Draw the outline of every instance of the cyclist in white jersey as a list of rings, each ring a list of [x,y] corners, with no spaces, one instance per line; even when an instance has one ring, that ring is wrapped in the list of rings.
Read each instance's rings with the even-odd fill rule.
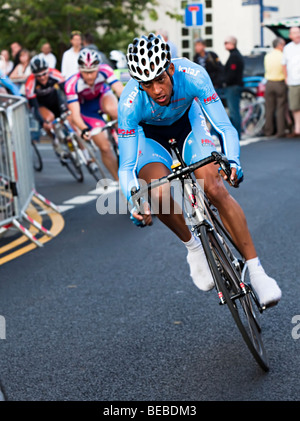
[[[128,68],[132,78],[127,84],[120,98],[118,112],[120,162],[119,175],[121,188],[129,201],[132,186],[139,187],[138,178],[147,182],[163,177],[170,173],[172,160],[167,139],[175,138],[182,152],[184,160],[188,165],[210,155],[215,146],[205,122],[205,116],[222,138],[222,148],[231,165],[231,180],[237,184],[243,177],[239,156],[240,150],[238,136],[228,117],[205,69],[186,59],[171,59],[169,47],[160,36],[150,34],[136,39],[129,45],[127,55]],[[246,259],[248,264],[251,282],[262,305],[269,305],[280,300],[281,291],[275,280],[266,274],[258,258],[247,224],[243,210],[228,192],[216,165],[211,164],[195,171],[196,179],[204,179],[204,189],[210,201],[217,207],[223,222]],[[194,283],[202,290],[206,291],[212,289],[214,285],[207,261],[200,241],[190,233],[182,214],[175,210],[177,205],[173,201],[168,183],[151,193],[151,199],[157,202],[157,217],[176,234],[186,246],[188,250],[187,258]],[[151,225],[152,219],[149,204],[144,203],[144,215],[139,215],[134,207],[131,211],[131,218],[135,224],[140,226]],[[162,213],[162,199],[165,195],[169,196],[171,212],[167,214]]]

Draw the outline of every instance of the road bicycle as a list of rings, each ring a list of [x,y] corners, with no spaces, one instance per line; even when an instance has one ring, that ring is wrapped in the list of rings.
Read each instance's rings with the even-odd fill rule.
[[[70,114],[70,112],[64,113],[53,121],[53,134],[60,145],[54,145],[54,147],[62,165],[64,165],[78,182],[82,182],[84,179],[84,175],[82,169],[82,164],[86,167],[89,173],[98,181],[107,178],[101,164],[97,156],[99,152],[99,150],[91,138],[91,141],[86,141],[79,136],[72,128],[67,118]],[[97,134],[97,129],[91,131],[91,136]]]
[[[264,97],[262,93],[262,88],[257,88],[256,90],[248,88],[243,88],[241,94],[240,105],[241,125],[242,135],[249,138],[261,135],[265,122],[265,101]],[[225,108],[228,112],[226,97],[223,91],[220,95],[220,97]]]
[[[32,139],[31,141],[32,147],[32,152],[33,166],[35,170],[36,171],[41,172],[43,168],[43,163],[42,158],[35,140]]]
[[[257,96],[250,91],[244,90],[241,97],[240,109],[241,119],[242,133],[247,137],[252,137],[260,135],[262,133],[265,122],[265,99],[261,96]]]
[[[182,194],[182,206],[191,230],[201,241],[213,278],[220,305],[227,305],[240,332],[251,353],[259,365],[266,373],[269,369],[268,357],[262,339],[259,315],[267,308],[261,306],[254,291],[251,286],[246,262],[230,235],[225,229],[216,209],[209,201],[193,173],[197,169],[213,162],[229,177],[231,170],[227,158],[222,154],[215,151],[209,157],[190,165],[185,164],[179,151],[175,140],[169,140],[170,146],[178,161],[172,167],[173,172],[167,176],[153,181],[139,189],[133,188],[131,192],[133,205],[142,213],[141,199],[148,201],[148,195],[151,189],[156,188],[166,183],[176,180],[180,182]]]

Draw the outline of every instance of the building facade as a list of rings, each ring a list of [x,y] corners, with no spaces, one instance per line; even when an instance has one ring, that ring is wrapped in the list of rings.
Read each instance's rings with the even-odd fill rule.
[[[260,9],[259,5],[243,5],[244,0],[162,0],[157,8],[158,20],[154,22],[146,19],[144,24],[148,31],[158,31],[162,28],[168,32],[169,39],[177,45],[179,55],[192,59],[194,52],[194,40],[199,37],[206,40],[207,48],[216,52],[222,61],[227,60],[228,54],[224,47],[224,38],[229,35],[235,36],[238,40],[238,47],[242,54],[247,55],[253,50],[254,46],[261,46],[261,40]],[[268,9],[272,6],[272,10],[264,10],[264,24],[274,19],[296,16],[300,16],[300,11],[299,0],[264,0],[264,6]],[[200,27],[186,27],[184,23],[170,17],[170,13],[182,16],[184,21],[184,13],[186,6],[189,4],[202,3],[204,12],[204,24]],[[263,28],[263,35],[264,46],[270,46],[275,36],[269,29]],[[273,11],[274,6],[278,11]]]

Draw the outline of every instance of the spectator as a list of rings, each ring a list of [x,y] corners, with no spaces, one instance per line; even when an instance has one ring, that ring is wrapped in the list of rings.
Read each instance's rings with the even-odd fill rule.
[[[31,59],[29,51],[26,49],[22,49],[19,58],[20,62],[14,69],[10,74],[10,79],[19,87],[21,95],[25,95],[25,83],[28,77],[31,73],[30,63],[30,59]]]
[[[11,51],[11,53],[13,61],[13,67],[11,71],[11,73],[14,69],[19,63],[20,62],[19,59],[22,48],[22,47],[18,42],[14,42],[10,45]]]
[[[198,64],[205,68],[209,75],[216,90],[220,90],[222,88],[224,80],[224,68],[217,54],[211,51],[207,52],[206,49],[206,43],[204,39],[197,38],[194,43],[195,54],[193,58],[193,61]]]
[[[294,131],[287,137],[300,137],[300,27],[292,27],[289,32],[289,36],[292,41],[286,45],[283,50],[283,69],[288,87],[288,101],[290,110],[291,110],[294,121]]]
[[[271,136],[276,132],[276,137],[285,137],[285,116],[287,104],[287,87],[285,81],[285,77],[282,66],[282,58],[283,54],[282,52],[286,42],[281,38],[276,38],[273,42],[273,50],[265,55],[264,62],[266,85],[265,95],[266,119],[264,129],[265,136]],[[276,121],[276,127],[273,126]]]
[[[112,67],[112,63],[109,61],[104,53],[100,51],[99,50],[94,41],[94,37],[89,33],[84,34],[83,45],[84,48],[88,48],[94,50],[99,54],[101,62],[101,64],[107,64]]]
[[[71,35],[70,40],[72,47],[64,52],[63,56],[62,57],[61,72],[65,79],[69,78],[69,77],[78,72],[78,58],[80,50],[82,46],[82,36],[80,31],[72,31]]]
[[[160,29],[157,33],[157,35],[161,35],[170,47],[170,51],[172,59],[174,58],[178,58],[177,46],[171,41],[169,39],[168,33],[166,30]]]
[[[56,67],[57,60],[55,56],[52,52],[51,46],[50,43],[46,42],[41,47],[41,49],[40,58],[45,60],[48,65],[49,68],[55,69]]]
[[[241,137],[241,127],[240,104],[240,100],[243,83],[243,79],[244,61],[242,56],[237,48],[237,40],[234,36],[230,36],[225,39],[224,44],[227,51],[229,51],[229,57],[225,65],[224,71],[225,89],[225,95],[229,112],[229,116],[233,125],[236,129],[238,133],[239,137]]]
[[[1,51],[1,69],[4,74],[7,75],[12,71],[13,67],[13,63],[10,59],[8,50],[5,49]]]
[[[83,47],[86,48],[92,49],[97,51],[98,52],[100,51],[94,42],[94,37],[89,33],[85,33],[84,37],[83,38]]]

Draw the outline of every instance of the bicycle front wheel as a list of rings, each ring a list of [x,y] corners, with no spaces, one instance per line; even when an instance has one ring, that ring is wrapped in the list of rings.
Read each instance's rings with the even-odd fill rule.
[[[69,150],[68,155],[68,156],[62,163],[67,169],[70,173],[75,179],[75,180],[79,182],[83,182],[84,178],[83,174],[79,160],[75,156],[75,152],[70,152]]]
[[[34,170],[39,172],[42,171],[43,167],[43,163],[41,155],[35,142],[36,141],[32,141],[33,152],[32,156],[33,160],[33,164]]]
[[[251,289],[244,281],[242,274],[238,266],[238,260],[234,263],[231,256],[229,258],[228,249],[232,250],[233,245],[227,245],[225,238],[220,236],[214,229],[203,224],[200,227],[200,237],[216,286],[219,296],[224,304],[226,303],[241,334],[245,342],[253,356],[261,368],[267,372],[269,368],[268,358],[264,346],[262,339],[260,326]]]

